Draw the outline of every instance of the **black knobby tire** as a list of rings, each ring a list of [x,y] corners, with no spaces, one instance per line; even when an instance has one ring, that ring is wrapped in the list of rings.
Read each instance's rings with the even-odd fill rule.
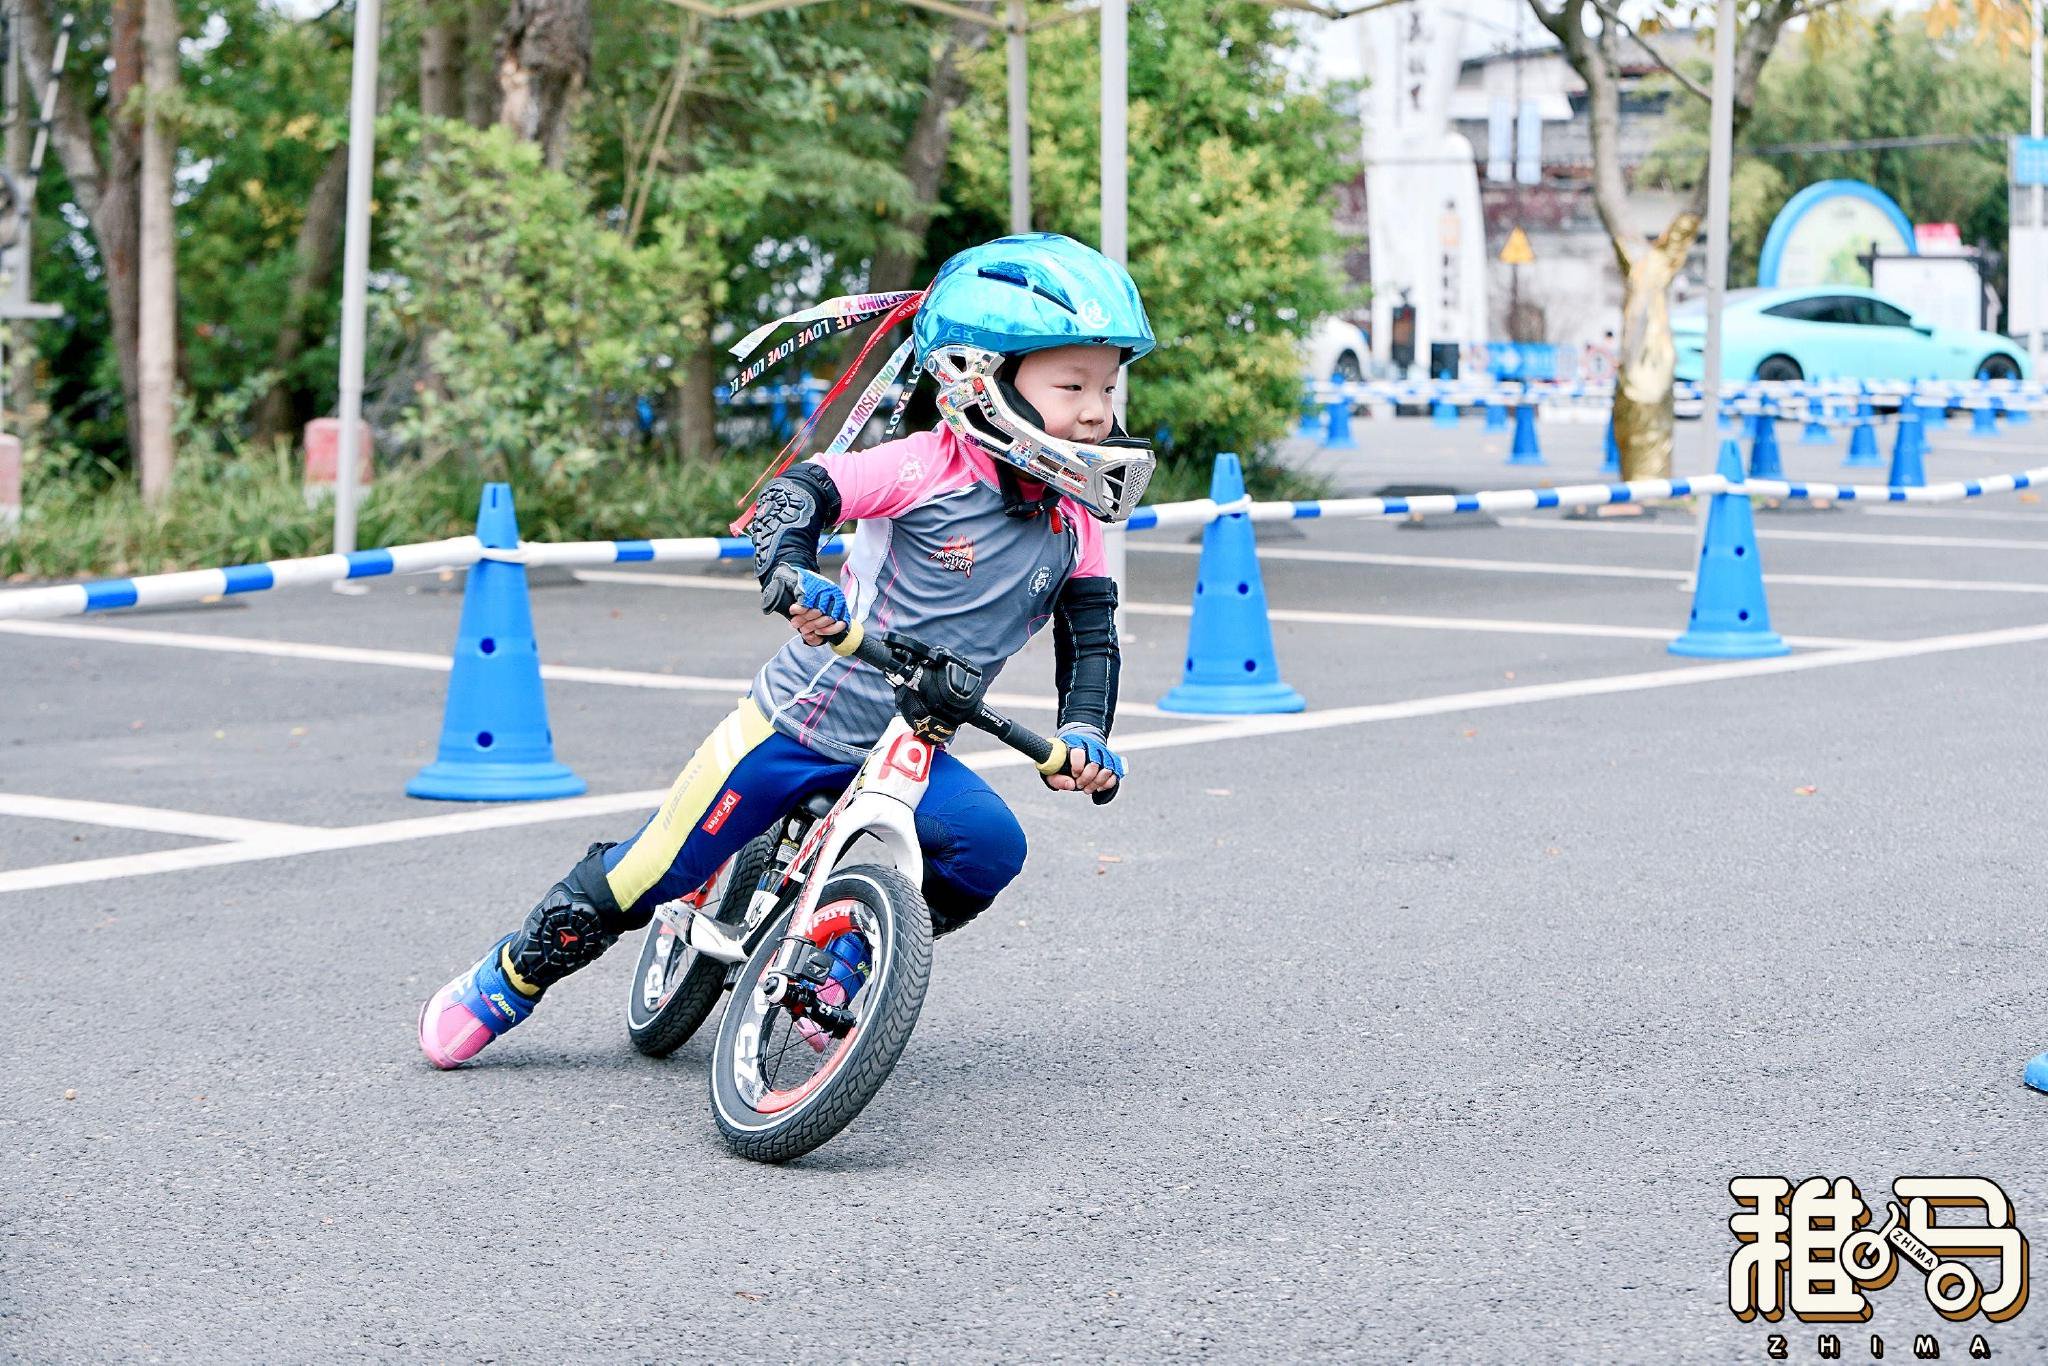
[[[1796,361],[1784,355],[1773,355],[1760,363],[1755,376],[1758,381],[1771,382],[1796,382],[1804,379],[1803,370]]]
[[[759,1162],[784,1162],[804,1155],[839,1133],[877,1093],[899,1059],[920,1014],[929,979],[932,945],[929,913],[919,890],[896,870],[868,864],[835,870],[820,895],[819,906],[828,908],[847,901],[859,903],[863,934],[869,939],[870,974],[855,998],[859,1022],[853,1033],[835,1043],[818,1075],[797,1090],[802,1098],[771,1114],[756,1109],[741,1069],[753,1067],[752,1090],[762,1091],[758,1056],[775,1037],[774,1030],[789,1023],[786,1010],[766,1004],[757,987],[788,928],[785,922],[766,935],[740,973],[714,1045],[710,1077],[714,1119],[735,1154]]]
[[[1976,378],[1983,380],[2014,380],[2020,378],[2020,367],[2012,357],[1998,353],[1994,353],[1983,360],[1977,368]]]
[[[651,1057],[666,1057],[690,1038],[703,1024],[716,1003],[725,981],[728,966],[675,941],[667,926],[657,919],[648,926],[629,988],[627,1012],[628,1033],[636,1050]],[[776,827],[747,843],[719,874],[726,879],[714,917],[723,925],[741,926],[759,880],[774,854],[780,830]]]

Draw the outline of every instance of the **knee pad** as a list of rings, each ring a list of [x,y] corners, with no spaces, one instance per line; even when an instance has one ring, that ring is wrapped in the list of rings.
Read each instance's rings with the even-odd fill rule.
[[[583,859],[536,904],[507,951],[514,969],[527,983],[542,989],[596,960],[626,931],[636,927],[618,905],[609,888],[603,857],[611,843],[592,844]],[[639,923],[644,925],[649,916],[641,916]]]
[[[923,882],[922,890],[931,919],[934,938],[942,937],[965,926],[991,905],[996,898],[992,895],[978,895],[928,870]]]

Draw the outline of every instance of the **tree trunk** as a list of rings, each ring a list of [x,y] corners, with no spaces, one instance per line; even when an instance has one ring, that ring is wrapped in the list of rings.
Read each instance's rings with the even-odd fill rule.
[[[911,188],[912,204],[901,225],[916,241],[911,247],[884,246],[876,252],[869,271],[868,288],[870,292],[892,292],[913,287],[913,272],[923,257],[923,241],[936,206],[949,148],[953,114],[968,93],[963,63],[987,44],[991,31],[985,26],[954,18],[934,59],[925,100],[904,153],[903,170]],[[820,429],[834,433],[858,399],[886,363],[894,347],[885,343],[877,348],[850,385],[841,410],[828,414]]]
[[[1678,348],[1671,338],[1671,286],[1700,232],[1700,216],[1689,209],[1675,217],[1653,247],[1639,255],[1622,280],[1621,330],[1614,370],[1614,443],[1620,448],[1622,479],[1670,479],[1671,451],[1677,434],[1672,407],[1672,389],[1678,366]]]
[[[332,151],[313,188],[296,242],[296,264],[288,291],[284,319],[273,347],[271,366],[278,376],[256,412],[256,428],[260,439],[292,436],[298,424],[292,371],[307,346],[306,329],[314,304],[328,289],[341,251],[343,216],[345,210],[348,145],[344,142]]]
[[[559,169],[565,157],[575,105],[588,76],[592,36],[588,0],[514,0],[499,35],[497,77],[501,98],[499,121],[525,139],[539,143],[546,166]]]
[[[503,6],[500,0],[464,0],[461,79],[462,118],[476,128],[487,128],[496,122],[500,99],[495,76],[495,49],[498,31],[503,19]]]
[[[684,358],[679,386],[673,391],[671,414],[677,456],[685,462],[708,460],[716,455],[715,417],[717,411],[714,392],[718,373],[718,352],[708,337],[696,344]]]
[[[143,29],[146,105],[142,134],[141,163],[138,355],[141,439],[138,454],[144,502],[160,503],[169,493],[172,474],[176,365],[176,266],[172,195],[176,141],[168,113],[180,79],[176,0],[146,0]]]
[[[934,60],[925,101],[906,147],[903,168],[911,187],[913,205],[902,226],[918,240],[915,249],[884,247],[876,253],[868,278],[871,292],[890,292],[910,287],[911,274],[922,255],[922,241],[937,203],[940,183],[947,161],[953,114],[967,95],[967,81],[961,64],[988,44],[989,28],[963,19],[954,19]],[[975,7],[987,11],[991,6],[984,4]]]
[[[461,118],[463,113],[464,40],[467,33],[463,21],[441,15],[428,22],[422,29],[420,46],[419,97],[421,114],[437,118]]]

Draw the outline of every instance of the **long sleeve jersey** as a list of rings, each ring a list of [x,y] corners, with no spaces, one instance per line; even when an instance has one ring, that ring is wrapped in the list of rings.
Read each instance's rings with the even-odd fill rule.
[[[1100,527],[1084,508],[1064,497],[1050,511],[1025,520],[1007,515],[993,460],[942,426],[861,451],[818,457],[840,494],[842,518],[859,522],[840,580],[854,619],[879,628],[898,630],[975,662],[992,683],[1008,659],[1050,620],[1067,580],[1106,575]],[[820,753],[852,762],[863,758],[897,710],[893,691],[878,671],[793,635],[756,675],[751,692],[777,730]]]

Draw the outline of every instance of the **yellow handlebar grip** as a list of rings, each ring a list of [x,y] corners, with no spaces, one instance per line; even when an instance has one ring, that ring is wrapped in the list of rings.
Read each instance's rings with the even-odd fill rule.
[[[864,630],[859,622],[849,622],[842,633],[830,642],[831,648],[835,654],[845,657],[850,657],[859,649],[864,637]]]
[[[1068,770],[1069,748],[1065,741],[1056,737],[1051,740],[1052,749],[1046,761],[1036,766],[1042,775],[1050,776]]]

